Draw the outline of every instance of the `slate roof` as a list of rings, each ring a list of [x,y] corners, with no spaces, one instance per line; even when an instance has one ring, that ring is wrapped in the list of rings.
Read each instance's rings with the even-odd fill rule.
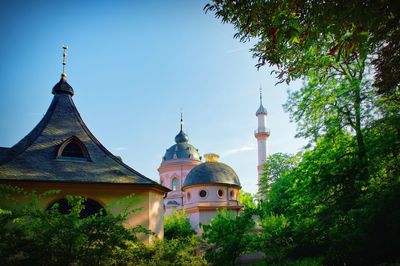
[[[193,168],[189,173],[186,178],[182,187],[182,189],[189,186],[194,185],[220,184],[233,185],[241,187],[239,179],[237,175],[233,169],[229,166],[223,163],[217,162],[205,162]]]
[[[18,180],[64,182],[136,184],[153,186],[165,192],[170,190],[136,171],[124,163],[105,148],[90,131],[82,119],[72,99],[74,91],[63,76],[53,89],[54,97],[45,115],[35,128],[19,142],[12,147],[0,149],[0,179],[7,180]],[[61,144],[72,137],[76,137],[85,145],[90,159],[78,160],[71,158],[57,158],[57,152]]]
[[[267,114],[267,110],[262,104],[261,102],[260,105],[257,111],[256,110],[256,115],[263,114]]]
[[[200,161],[201,159],[200,155],[197,149],[192,145],[188,143],[189,139],[186,133],[184,133],[182,129],[181,129],[179,133],[176,135],[175,140],[176,144],[172,145],[171,147],[167,149],[165,154],[163,158],[163,162],[166,161],[179,159],[183,159]]]

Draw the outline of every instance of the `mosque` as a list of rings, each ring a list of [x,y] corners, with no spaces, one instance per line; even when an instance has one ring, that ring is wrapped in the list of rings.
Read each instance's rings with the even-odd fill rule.
[[[244,208],[238,202],[238,193],[241,188],[240,179],[231,167],[219,161],[219,155],[211,153],[204,154],[204,163],[198,149],[189,143],[189,138],[182,128],[183,118],[174,144],[166,150],[159,168],[160,182],[156,182],[133,169],[104,147],[84,123],[73,100],[74,90],[68,83],[65,71],[66,59],[66,47],[63,47],[63,70],[60,81],[52,88],[53,99],[45,115],[32,131],[12,147],[0,147],[0,184],[20,187],[27,191],[34,191],[41,193],[51,190],[60,190],[58,194],[49,194],[39,199],[39,207],[45,210],[50,208],[56,203],[66,211],[66,195],[83,196],[87,198],[82,216],[87,216],[124,197],[131,197],[140,199],[139,203],[131,208],[141,208],[140,212],[132,213],[127,217],[126,227],[140,225],[154,232],[159,238],[163,238],[163,213],[171,214],[172,210],[185,210],[195,231],[200,232],[200,224],[207,224],[219,209],[227,209],[237,213]],[[269,132],[266,126],[267,111],[263,106],[260,92],[260,106],[257,111],[258,127],[255,133],[258,144],[258,172],[260,178],[263,164],[268,156],[268,142]],[[108,211],[115,214],[119,213],[125,208],[122,206]],[[28,200],[21,195],[15,195],[22,204]],[[143,236],[143,241],[151,242],[150,236]],[[9,204],[4,199],[0,199],[0,204]]]
[[[237,213],[244,208],[238,202],[238,194],[241,187],[239,178],[233,169],[229,166],[219,161],[219,155],[211,153],[204,154],[205,162],[202,162],[202,158],[199,153],[198,149],[189,143],[189,137],[182,129],[183,121],[181,114],[180,129],[179,133],[175,137],[175,144],[168,148],[163,156],[161,164],[158,169],[160,177],[160,184],[166,186],[171,190],[164,199],[164,208],[167,215],[170,215],[172,211],[185,210],[192,226],[196,232],[201,232],[200,224],[208,224],[210,220],[217,215],[217,211],[221,209],[227,209]],[[258,120],[258,127],[255,132],[258,146],[258,162],[257,169],[259,183],[263,170],[263,166],[268,156],[268,140],[270,133],[266,125],[267,110],[262,103],[262,95],[260,90],[260,105],[256,113]]]

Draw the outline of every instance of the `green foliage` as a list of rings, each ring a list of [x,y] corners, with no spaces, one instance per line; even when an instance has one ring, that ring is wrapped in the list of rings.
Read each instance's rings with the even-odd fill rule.
[[[256,42],[252,50],[254,57],[258,58],[258,67],[268,64],[278,67],[277,76],[279,80],[289,82],[307,74],[310,70],[317,71],[319,77],[328,76],[333,72],[340,71],[346,72],[334,63],[341,63],[352,64],[362,58],[373,57],[373,62],[376,68],[375,83],[382,91],[398,91],[400,79],[400,56],[398,52],[400,47],[400,27],[398,23],[400,19],[399,4],[395,1],[364,1],[360,0],[352,1],[306,1],[292,0],[278,1],[216,0],[204,7],[206,11],[215,12],[215,16],[224,22],[233,24],[237,32],[234,36],[244,42],[255,38]]]
[[[368,265],[400,261],[400,243],[396,237],[400,231],[399,199],[400,173],[400,107],[399,83],[400,79],[400,26],[399,3],[391,1],[287,1],[269,1],[219,0],[205,7],[224,22],[233,24],[237,30],[236,37],[243,41],[257,39],[252,54],[259,59],[258,68],[268,63],[277,68],[279,82],[303,79],[305,85],[299,90],[290,92],[285,108],[298,127],[298,135],[309,140],[308,148],[292,162],[287,161],[293,157],[282,155],[272,155],[265,167],[266,173],[261,182],[265,194],[269,191],[269,199],[262,204],[262,232],[261,237],[267,262],[287,263],[305,258],[322,258],[324,263],[331,265]]]
[[[255,232],[252,230],[255,224],[252,216],[255,214],[255,210],[247,208],[236,217],[236,213],[225,210],[218,212],[217,216],[213,219],[209,225],[202,225],[203,233],[202,238],[206,241],[208,245],[205,256],[208,262],[214,265],[235,265],[235,261],[240,255],[254,250],[253,243]]]
[[[101,264],[110,264],[114,262],[113,255],[116,249],[125,249],[128,242],[139,242],[135,234],[140,228],[127,229],[122,225],[127,215],[105,215],[97,214],[81,219],[80,214],[84,207],[85,198],[68,196],[68,202],[71,208],[70,212],[66,214],[61,214],[56,205],[48,211],[42,211],[32,203],[17,209],[10,209],[2,208],[0,214],[0,224],[2,229],[0,235],[0,255],[4,260],[4,264],[32,264],[36,265]]]
[[[281,256],[282,259],[324,256],[325,263],[332,264],[364,264],[389,262],[398,260],[400,242],[395,236],[400,232],[397,224],[400,220],[399,211],[393,206],[399,206],[399,200],[396,196],[400,192],[399,169],[392,164],[399,159],[399,149],[392,146],[386,148],[393,151],[397,150],[395,157],[379,150],[383,149],[381,141],[377,141],[373,146],[376,152],[371,154],[374,163],[368,181],[358,179],[358,161],[356,140],[351,134],[344,132],[338,132],[333,136],[328,134],[319,139],[314,149],[305,152],[301,162],[289,172],[280,177],[271,187],[270,200],[264,203],[263,209],[267,220],[277,215],[289,224],[283,231],[275,230],[286,223],[272,223],[273,226],[265,227],[263,235],[267,233],[269,241],[263,240],[273,246],[270,250],[265,249],[267,259]],[[366,140],[370,138],[371,131],[366,134]],[[383,141],[386,134],[382,134]],[[378,136],[373,133],[374,139]]]
[[[256,208],[256,200],[254,196],[250,193],[246,192],[242,189],[240,189],[238,195],[238,199],[239,203],[245,207],[245,208],[249,208],[253,209]]]
[[[186,213],[183,209],[183,211],[172,211],[171,216],[170,216],[166,214],[164,217],[164,237],[169,240],[174,239],[186,238],[191,237],[194,233],[194,232],[186,215]]]
[[[275,264],[273,263],[283,264],[286,260],[291,249],[293,245],[293,241],[291,233],[290,224],[289,220],[283,216],[268,215],[263,219],[261,220],[261,224],[262,228],[260,237],[259,244],[260,249],[264,252],[265,256],[265,261],[269,264]]]
[[[8,204],[0,206],[0,256],[2,260],[2,265],[150,265],[207,265],[202,255],[196,252],[199,245],[198,237],[194,236],[186,217],[181,213],[176,214],[166,223],[179,228],[175,232],[176,238],[163,241],[155,239],[154,245],[147,245],[138,239],[139,234],[152,234],[148,230],[140,226],[129,228],[124,227],[124,223],[130,211],[117,215],[110,214],[104,215],[100,213],[84,217],[80,215],[84,207],[85,198],[74,196],[66,196],[71,211],[61,214],[56,203],[50,210],[44,211],[38,206],[39,199],[59,192],[55,191],[38,194],[34,192],[29,193],[17,187],[4,185],[0,187],[2,199],[7,199]],[[130,196],[119,200],[110,207],[131,206],[137,201]],[[24,204],[11,195],[18,194],[32,200]]]
[[[299,162],[301,158],[301,153],[294,155],[287,154],[283,153],[277,153],[270,155],[267,159],[266,163],[264,165],[264,170],[260,182],[260,187],[262,195],[269,195],[269,191],[272,184],[291,171]]]
[[[199,241],[198,237],[194,235],[189,237],[172,239],[161,241],[156,241],[154,245],[151,248],[152,256],[147,265],[162,266],[172,265],[183,266],[187,265],[198,266],[207,265],[207,264],[203,256],[196,254],[198,249]]]

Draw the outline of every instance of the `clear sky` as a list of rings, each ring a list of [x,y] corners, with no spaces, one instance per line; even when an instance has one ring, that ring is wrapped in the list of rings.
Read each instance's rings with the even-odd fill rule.
[[[46,111],[52,99],[51,89],[60,78],[62,57],[62,44],[68,45],[67,71],[69,84],[75,89],[74,101],[84,120],[96,137],[113,153],[122,157],[127,164],[147,176],[158,181],[157,168],[166,149],[174,143],[174,138],[179,130],[180,110],[184,112],[184,129],[188,133],[191,144],[198,148],[201,154],[213,152],[221,155],[221,161],[231,166],[238,174],[244,190],[255,193],[257,178],[257,153],[254,132],[257,126],[255,113],[259,104],[259,88],[261,83],[264,90],[264,105],[268,110],[268,125],[272,132],[269,141],[270,152],[297,152],[305,142],[294,138],[296,125],[289,123],[289,115],[283,112],[282,104],[286,101],[288,85],[273,86],[278,81],[270,75],[271,69],[266,67],[258,71],[254,66],[257,62],[248,51],[252,44],[243,44],[233,38],[234,30],[231,25],[223,24],[210,13],[205,14],[203,8],[208,1],[4,1],[0,6],[0,147],[11,147],[27,134],[40,120]]]

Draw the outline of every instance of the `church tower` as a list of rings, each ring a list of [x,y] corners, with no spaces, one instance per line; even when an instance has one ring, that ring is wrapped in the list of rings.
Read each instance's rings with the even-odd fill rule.
[[[266,124],[267,111],[264,107],[262,103],[262,90],[260,87],[260,105],[257,111],[256,110],[256,115],[258,119],[258,127],[256,131],[255,129],[255,136],[257,140],[258,152],[258,163],[257,167],[258,173],[258,185],[260,184],[260,180],[262,176],[263,170],[263,166],[267,159],[269,155],[268,146],[268,139],[270,135],[270,132]],[[258,189],[260,190],[260,185]]]

